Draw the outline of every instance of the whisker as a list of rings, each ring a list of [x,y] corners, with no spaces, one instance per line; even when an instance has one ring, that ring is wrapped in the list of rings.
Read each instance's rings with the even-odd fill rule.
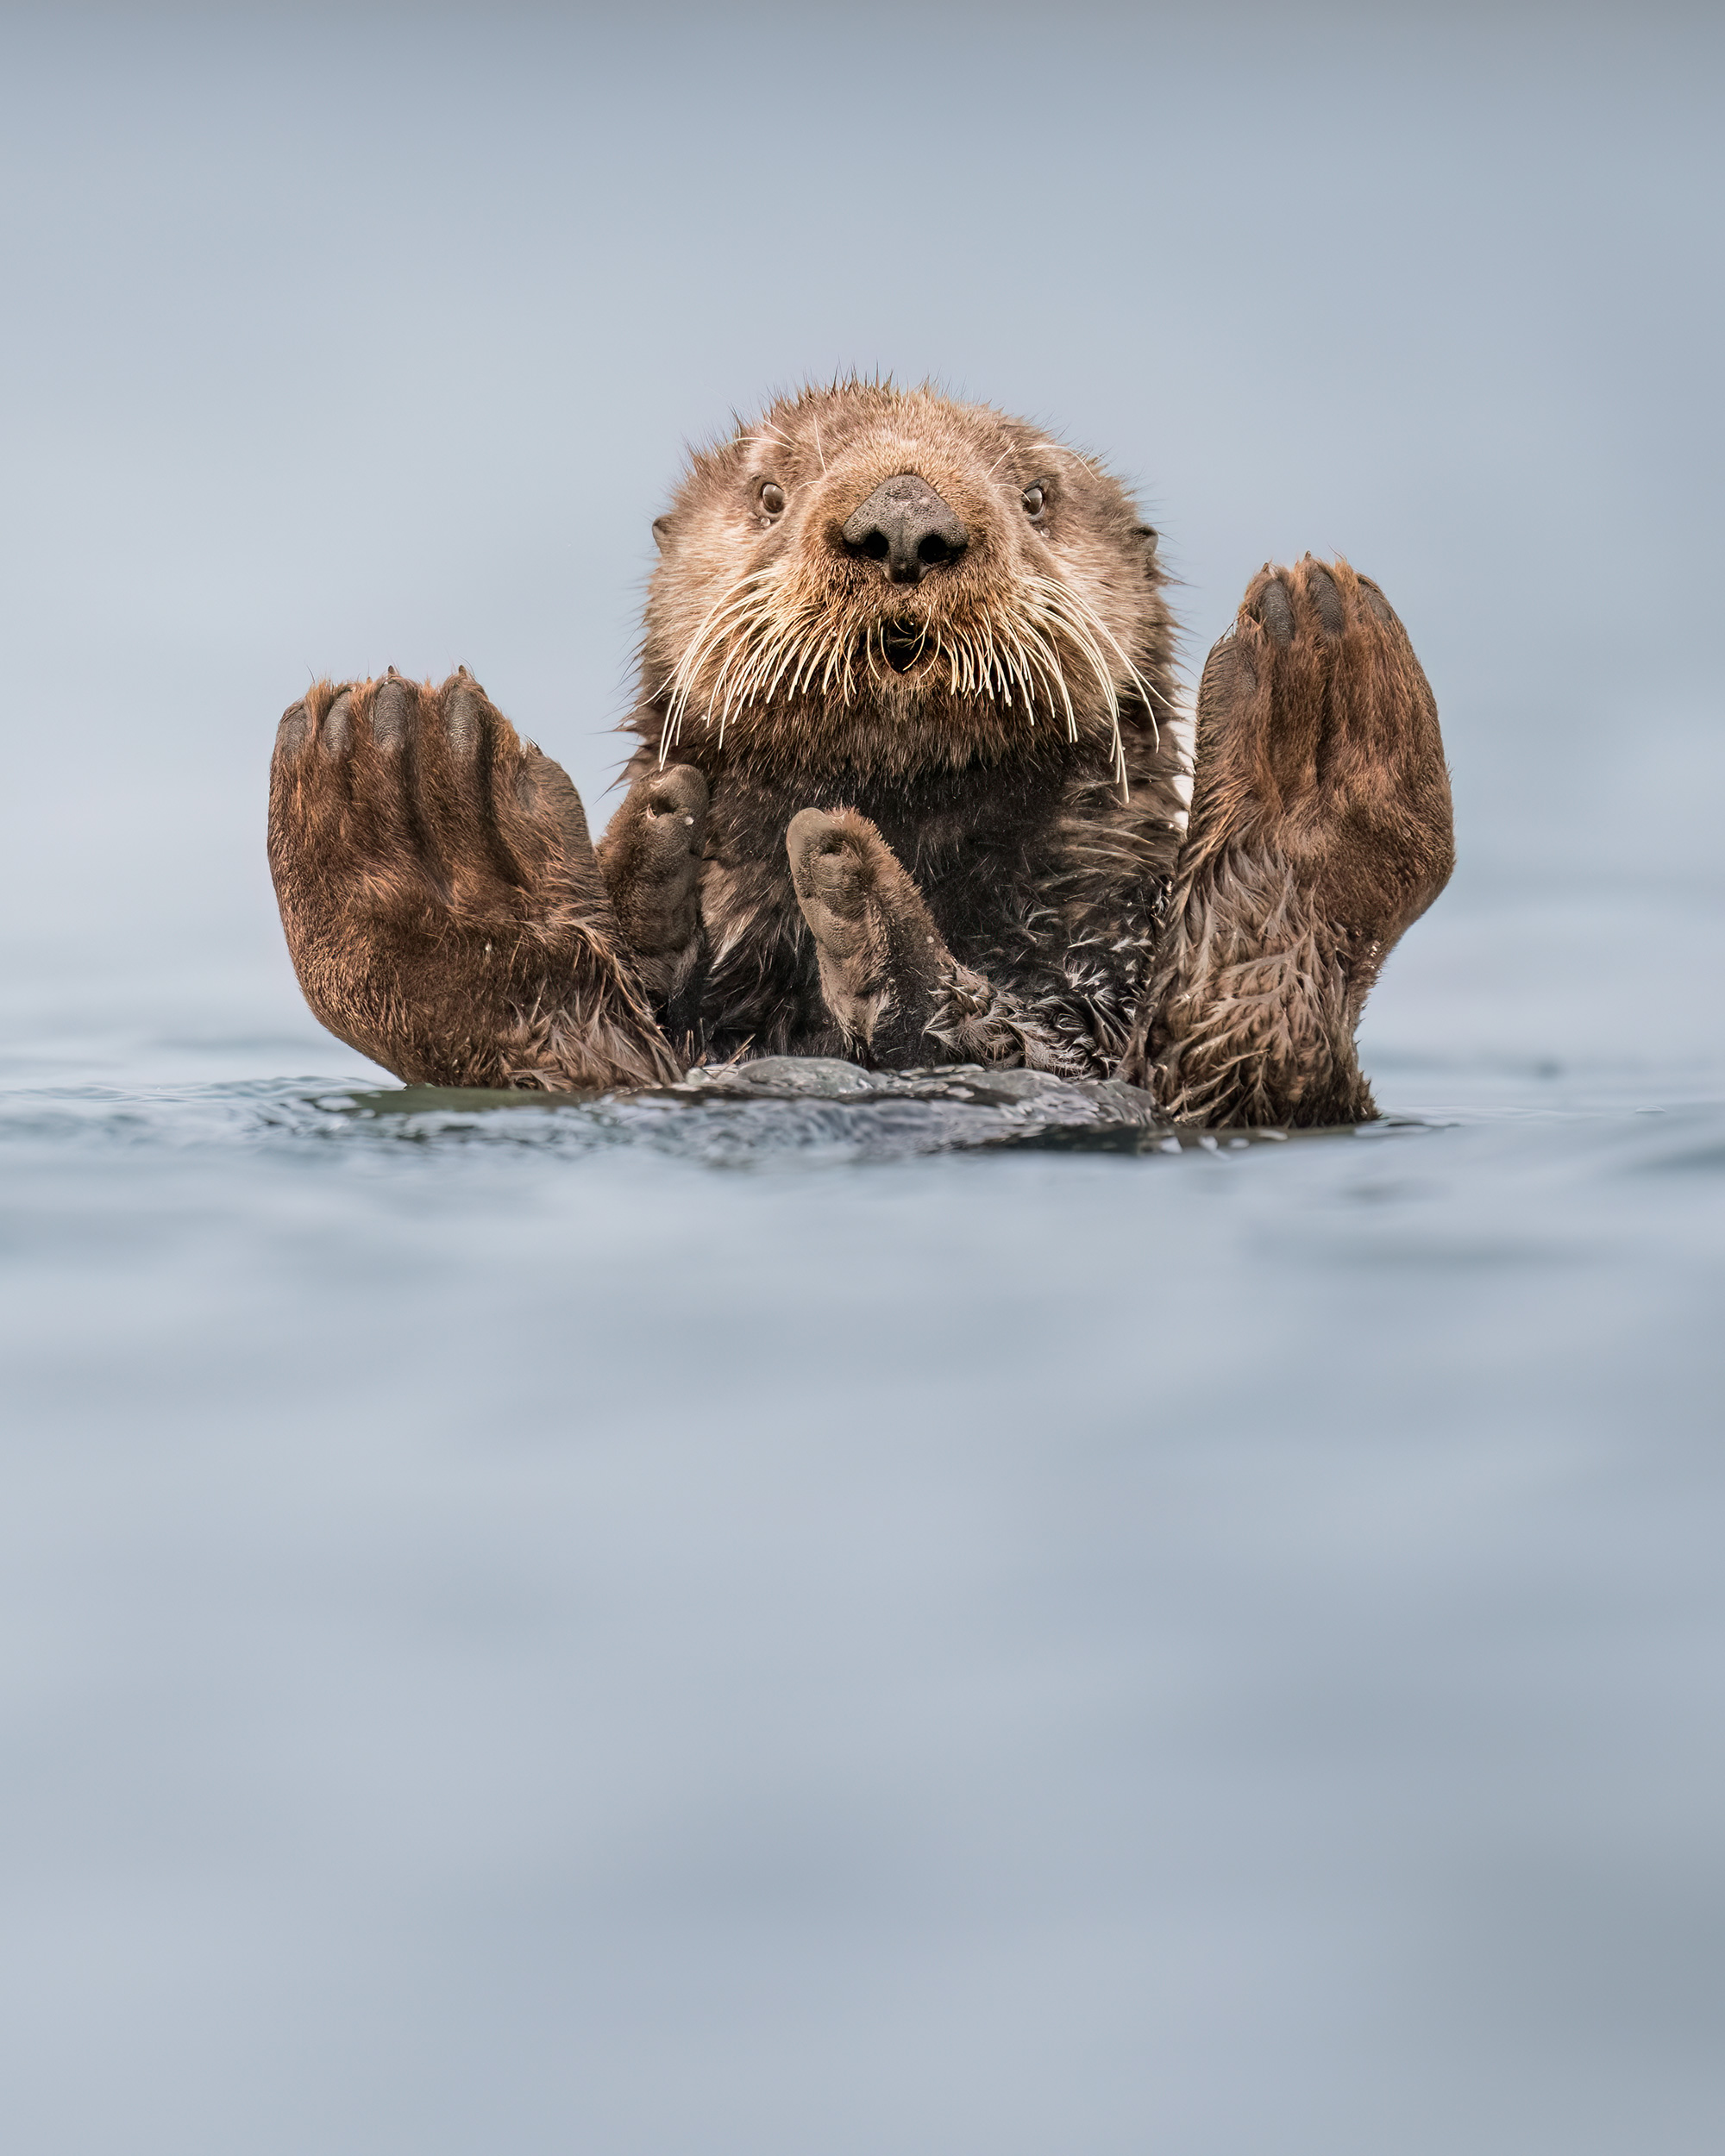
[[[665,730],[662,729],[661,766],[662,769],[667,744],[681,741],[682,720],[701,671],[712,653],[723,644],[730,645],[751,611],[759,611],[762,586],[781,575],[778,564],[771,564],[739,580],[723,594],[697,629],[674,673]],[[712,697],[708,697],[707,721],[710,724]],[[723,680],[729,656],[719,674]]]
[[[732,581],[700,619],[654,698],[664,707],[657,749],[662,768],[682,737],[685,720],[699,703],[702,722],[724,743],[733,719],[812,698],[852,705],[862,685],[877,691],[898,674],[889,648],[890,621],[872,612],[861,622],[842,595],[800,586],[789,564],[779,560]],[[1009,710],[1021,707],[1033,729],[1043,699],[1072,743],[1106,714],[1113,777],[1127,789],[1121,700],[1131,691],[1161,743],[1157,707],[1176,710],[1165,693],[1151,685],[1086,592],[1057,574],[1024,575],[1000,599],[965,607],[952,622],[920,622],[906,669],[919,667],[957,702],[992,701]],[[1094,689],[1082,724],[1068,664],[1079,664]],[[824,441],[811,414],[818,455],[825,473]],[[762,422],[760,435],[787,441],[777,426]],[[1045,441],[1039,446],[1070,455],[1060,445]],[[998,470],[1011,448],[989,469]]]
[[[1097,638],[1106,639],[1142,695],[1145,686],[1133,665],[1090,606],[1070,587],[1045,578],[1031,579],[1036,599],[1050,624],[1065,630],[1088,664],[1104,693],[1111,725],[1113,769],[1126,795],[1129,795],[1120,725],[1118,689]],[[1151,712],[1153,729],[1157,722]]]

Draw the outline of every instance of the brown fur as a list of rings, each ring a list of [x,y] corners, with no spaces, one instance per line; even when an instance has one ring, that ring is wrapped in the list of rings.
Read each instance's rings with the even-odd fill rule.
[[[621,951],[617,918],[593,852],[580,799],[561,768],[518,736],[464,671],[436,690],[391,674],[338,690],[321,682],[283,718],[272,772],[269,851],[290,950],[313,1012],[343,1040],[412,1083],[558,1088],[660,1082],[682,1075]]]
[[[1430,690],[1383,595],[1342,564],[1263,573],[1205,672],[1191,831],[1184,833],[1170,622],[1152,534],[1107,473],[1021,422],[923,392],[852,383],[785,400],[693,461],[668,517],[648,605],[629,792],[595,857],[569,782],[459,676],[438,693],[398,681],[317,690],[284,719],[272,789],[271,853],[290,943],[311,1006],[334,1031],[405,1076],[460,1083],[624,1086],[661,1081],[698,1055],[831,1052],[894,1067],[964,1057],[1150,1084],[1172,1115],[1205,1121],[1340,1120],[1371,1112],[1352,1044],[1361,1003],[1386,951],[1449,874],[1448,793]],[[895,473],[934,496],[957,548],[885,561],[856,538]]]
[[[1212,650],[1200,689],[1195,797],[1157,976],[1147,998],[1122,1074],[1152,1087],[1172,1115],[1200,1122],[1321,1124],[1364,1120],[1376,1112],[1354,1055],[1353,1036],[1366,996],[1390,948],[1445,886],[1453,865],[1450,792],[1433,699],[1402,627],[1377,586],[1339,561],[1329,569],[1308,557],[1288,570],[1264,569],[1249,589],[1233,631]]]

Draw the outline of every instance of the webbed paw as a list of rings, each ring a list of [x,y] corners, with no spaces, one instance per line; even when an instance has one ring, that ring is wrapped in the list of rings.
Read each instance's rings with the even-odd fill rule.
[[[464,668],[436,690],[391,671],[383,680],[317,686],[281,719],[272,766],[269,851],[284,925],[300,982],[317,1016],[341,1037],[410,1081],[456,1085],[603,1086],[655,1082],[681,1075],[620,951],[618,931],[575,790],[560,767],[518,736]]]
[[[1233,628],[1210,653],[1200,689],[1194,801],[1155,978],[1122,1066],[1122,1075],[1152,1088],[1170,1117],[1205,1125],[1330,1125],[1365,1120],[1376,1112],[1352,1037],[1367,993],[1393,943],[1443,888],[1454,862],[1448,780],[1433,694],[1401,624],[1377,586],[1340,561],[1326,566],[1309,555],[1289,568],[1265,567],[1250,586]]]
[[[1454,865],[1451,799],[1434,699],[1403,628],[1378,586],[1340,560],[1328,566],[1308,555],[1289,567],[1266,567],[1250,585],[1233,628],[1210,652],[1199,693],[1196,784],[1184,870],[1189,874],[1230,848],[1289,862],[1320,912],[1349,936],[1360,992],[1396,938],[1441,891]]]

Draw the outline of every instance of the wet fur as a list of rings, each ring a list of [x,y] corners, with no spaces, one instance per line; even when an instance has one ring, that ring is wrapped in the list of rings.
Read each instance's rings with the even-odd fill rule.
[[[1199,696],[1195,797],[1158,962],[1121,1074],[1151,1086],[1177,1119],[1202,1123],[1323,1125],[1367,1120],[1376,1111],[1354,1052],[1354,1033],[1367,995],[1395,942],[1443,889],[1453,868],[1451,799],[1434,699],[1401,624],[1377,585],[1341,561],[1327,567],[1308,558],[1288,570],[1264,569],[1250,587],[1233,629],[1209,655]]]
[[[660,533],[663,553],[648,600],[633,775],[671,757],[700,769],[713,797],[701,901],[711,959],[704,1009],[710,1054],[835,1052],[927,1062],[976,1033],[967,988],[924,1041],[865,1043],[834,1022],[786,855],[785,832],[800,810],[851,811],[869,821],[921,895],[957,974],[981,975],[1013,1024],[982,1032],[1009,1059],[1092,1075],[1118,1064],[1150,974],[1162,904],[1182,843],[1183,766],[1174,711],[1174,633],[1154,542],[1124,491],[1096,465],[1019,421],[923,392],[853,384],[787,400],[693,463]],[[954,570],[896,589],[848,561],[834,536],[845,515],[884,478],[911,468],[928,481],[965,521],[971,542]],[[892,672],[882,643],[887,623],[915,625],[929,649],[913,679]],[[785,488],[786,512],[770,523],[752,508],[765,480]],[[1027,486],[1043,488],[1042,517],[1030,523],[1020,505]]]
[[[284,718],[272,783],[271,850],[290,945],[312,1007],[335,1031],[405,1077],[464,1084],[637,1085],[661,1081],[698,1056],[829,1053],[890,1065],[972,1059],[1137,1080],[1184,1120],[1290,1123],[1355,1119],[1372,1111],[1352,1046],[1361,1004],[1387,950],[1449,874],[1448,793],[1431,693],[1388,603],[1343,564],[1263,572],[1204,674],[1189,831],[1170,618],[1153,535],[1101,467],[989,409],[854,382],[787,400],[694,459],[658,534],[662,550],[647,605],[628,793],[595,856],[568,779],[511,730],[473,683],[323,685]],[[899,586],[842,542],[844,520],[887,477],[917,473],[963,521],[969,543],[951,564]]]
[[[271,775],[270,857],[290,952],[311,1010],[338,1037],[411,1083],[546,1088],[662,1082],[682,1075],[630,962],[574,789],[559,767],[520,739],[464,672],[436,689],[391,675],[339,690],[322,682],[283,718]]]

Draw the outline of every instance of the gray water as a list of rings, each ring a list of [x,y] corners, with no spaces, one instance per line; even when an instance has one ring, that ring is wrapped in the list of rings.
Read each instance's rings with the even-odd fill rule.
[[[1703,17],[1064,13],[811,17],[766,8],[718,16],[9,16],[3,29],[5,787],[0,793],[0,2133],[27,2156],[1647,2156],[1725,2145],[1725,880],[1716,627],[1721,40]],[[1458,880],[1391,962],[1362,1035],[1385,1120],[1363,1131],[1198,1144],[964,1077],[938,1091],[539,1104],[407,1092],[318,1031],[297,998],[261,864],[261,778],[274,718],[314,669],[467,662],[603,808],[632,611],[677,445],[785,379],[856,361],[996,397],[1115,455],[1165,525],[1199,652],[1264,555],[1336,543],[1387,583],[1433,674],[1456,776]]]

